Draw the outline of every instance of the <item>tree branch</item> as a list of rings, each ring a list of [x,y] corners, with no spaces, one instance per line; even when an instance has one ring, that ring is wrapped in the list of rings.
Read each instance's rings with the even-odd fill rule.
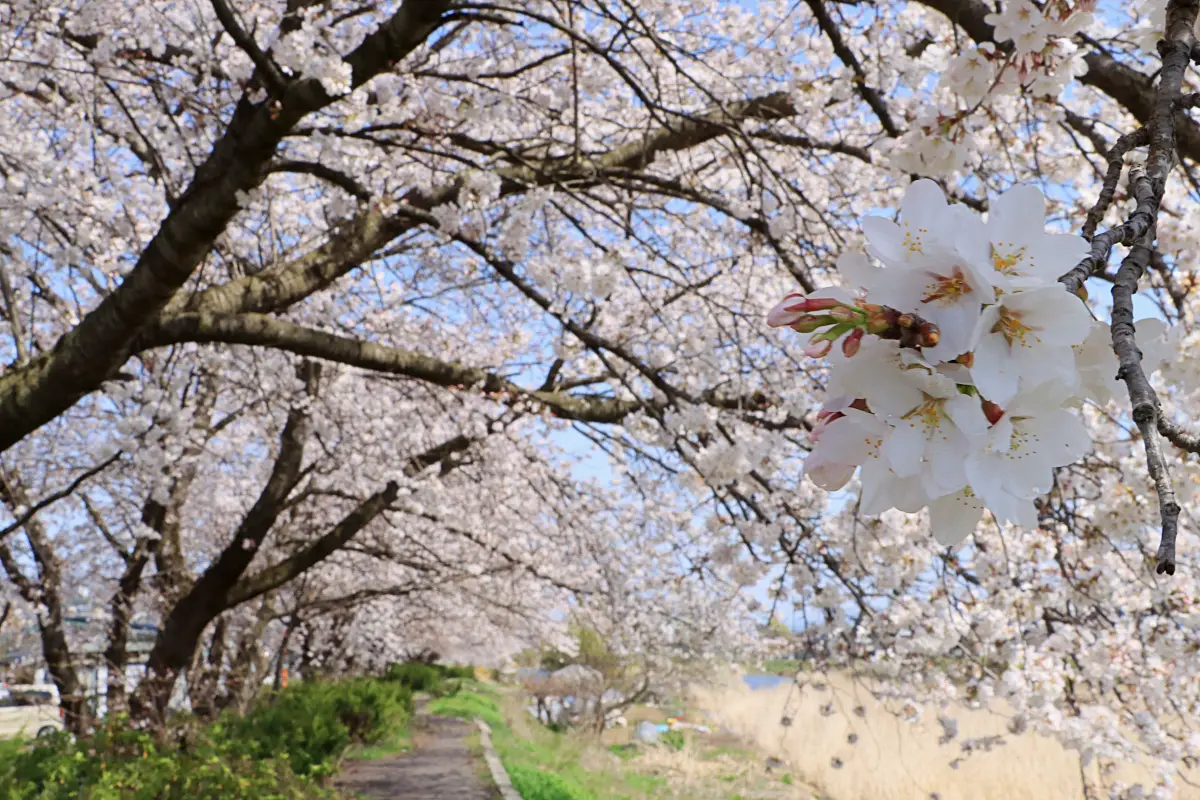
[[[1159,500],[1162,534],[1157,556],[1156,573],[1173,575],[1175,571],[1175,545],[1180,508],[1177,502],[1158,436],[1158,399],[1141,366],[1142,355],[1135,340],[1132,298],[1139,280],[1149,265],[1154,232],[1152,227],[1142,235],[1122,263],[1113,287],[1112,334],[1113,346],[1120,363],[1118,377],[1126,383],[1132,404],[1132,416],[1140,432],[1146,453],[1148,470],[1153,481]]]
[[[119,452],[98,465],[88,470],[80,475],[65,487],[51,494],[32,506],[17,518],[15,522],[0,530],[0,541],[33,520],[37,513],[48,506],[72,494],[88,479],[101,472],[120,458],[124,454]]]
[[[328,533],[300,552],[245,579],[229,589],[223,600],[226,609],[234,607],[285,584],[337,551],[395,500],[399,490],[398,484],[392,481],[382,490],[374,494],[351,512]]]
[[[311,175],[333,184],[337,186],[361,201],[365,202],[370,200],[370,192],[360,183],[350,176],[320,163],[292,160],[276,162],[268,167],[267,173],[294,173]]]
[[[293,323],[258,314],[221,315],[205,313],[187,313],[173,316],[164,321],[141,342],[142,348],[156,347],[183,342],[212,342],[264,346],[389,374],[402,375],[448,388],[477,387],[487,393],[508,393],[513,400],[523,397],[544,405],[560,417],[582,421],[605,423],[617,422],[642,405],[638,402],[595,396],[581,396],[551,391],[529,390],[499,375],[482,369],[440,360],[406,349],[357,340],[302,327]]]
[[[254,40],[242,28],[232,10],[224,0],[209,0],[222,26],[239,48],[248,55],[258,70],[271,95],[281,97],[286,93],[288,86],[287,81],[270,58],[259,48]]]

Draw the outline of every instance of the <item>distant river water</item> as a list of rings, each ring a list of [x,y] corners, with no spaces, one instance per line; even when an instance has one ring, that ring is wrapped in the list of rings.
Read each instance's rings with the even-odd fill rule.
[[[793,680],[791,677],[778,675],[766,674],[746,674],[742,676],[745,683],[751,690],[771,689],[788,684]]]

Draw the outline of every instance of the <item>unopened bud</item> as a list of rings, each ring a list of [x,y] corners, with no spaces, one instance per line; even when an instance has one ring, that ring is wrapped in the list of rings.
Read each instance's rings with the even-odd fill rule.
[[[821,358],[827,355],[832,350],[833,341],[828,339],[811,341],[804,349],[805,354],[812,358]]]
[[[843,354],[847,357],[853,357],[858,351],[865,332],[862,328],[858,328],[854,330],[843,340],[842,347]]]
[[[822,327],[837,323],[831,315],[825,315],[823,316],[804,316],[799,318],[789,326],[794,330],[801,333],[811,333]]]
[[[862,318],[861,313],[847,306],[838,306],[831,310],[830,315],[839,322],[848,323],[858,323]]]
[[[807,311],[815,311],[833,309],[843,305],[834,298],[817,298],[806,300],[804,310]]]
[[[933,347],[937,345],[940,340],[940,332],[938,328],[935,324],[926,322],[921,324],[918,330],[919,340],[922,347]]]
[[[990,401],[984,400],[982,404],[982,409],[989,424],[994,426],[1004,415],[1004,410],[994,403]]]

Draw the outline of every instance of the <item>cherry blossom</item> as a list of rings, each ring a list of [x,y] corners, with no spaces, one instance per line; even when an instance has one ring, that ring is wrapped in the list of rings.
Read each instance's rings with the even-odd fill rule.
[[[1029,389],[1060,376],[1064,366],[1071,364],[1073,357],[1071,347],[1083,343],[1091,330],[1091,316],[1083,303],[1068,297],[1062,287],[1050,286],[1017,293],[1003,295],[997,303],[984,310],[975,327],[972,349],[976,357],[970,375],[984,397],[1004,405],[1017,393],[1019,385]]]

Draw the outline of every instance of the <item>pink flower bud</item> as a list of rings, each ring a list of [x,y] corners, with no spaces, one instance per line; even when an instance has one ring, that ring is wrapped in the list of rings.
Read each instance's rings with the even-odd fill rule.
[[[984,400],[982,403],[982,408],[989,425],[994,425],[1004,416],[1005,411],[996,404],[990,401]]]
[[[863,329],[859,328],[850,332],[842,342],[842,349],[843,353],[847,358],[852,357],[858,352],[861,342],[865,333]]]
[[[817,341],[812,341],[804,348],[804,353],[811,358],[821,358],[827,355],[832,350],[833,341],[828,339]]]
[[[839,301],[833,298],[817,298],[815,299],[808,299],[805,303],[805,307],[807,311],[815,311],[832,309],[837,308],[842,305]]]
[[[791,324],[808,310],[807,305],[809,301],[800,293],[791,293],[778,303],[767,314],[767,324],[772,327],[783,327]]]

